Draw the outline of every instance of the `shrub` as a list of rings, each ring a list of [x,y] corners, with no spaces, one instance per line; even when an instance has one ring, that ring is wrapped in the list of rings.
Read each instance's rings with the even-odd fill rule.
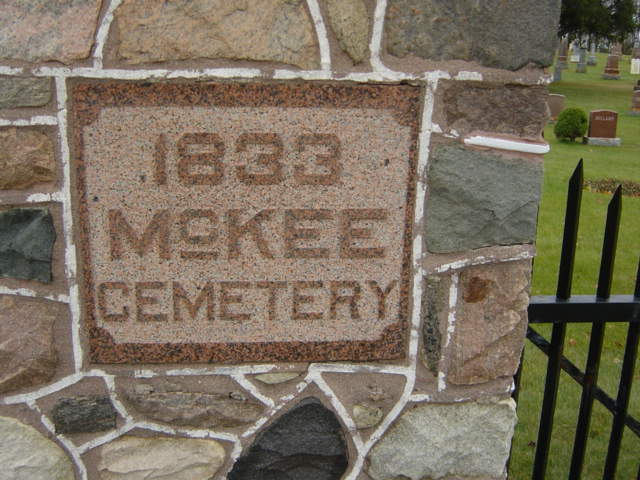
[[[588,121],[587,115],[584,110],[577,108],[567,108],[560,113],[554,128],[554,133],[557,138],[561,140],[567,139],[573,141],[578,137],[582,137],[586,133]]]

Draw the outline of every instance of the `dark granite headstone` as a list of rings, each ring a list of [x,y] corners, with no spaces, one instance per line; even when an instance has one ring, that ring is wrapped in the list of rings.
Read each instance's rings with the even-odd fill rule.
[[[313,397],[308,397],[278,419],[260,435],[246,453],[238,459],[228,476],[228,480],[339,480],[348,467],[348,456],[344,437],[340,424],[334,414]]]
[[[84,397],[63,398],[59,400],[53,408],[52,415],[55,428],[57,434],[80,433],[84,433],[97,432],[112,429],[116,427],[116,412],[108,396],[88,396]]]
[[[632,105],[630,113],[635,116],[640,115],[640,90],[635,90],[632,97]]]
[[[47,209],[13,209],[0,213],[0,277],[10,277],[25,280],[36,280],[47,283],[52,281],[51,265],[53,245],[55,241],[55,231],[51,214]]]
[[[619,61],[619,57],[616,55],[609,55],[607,59],[607,63],[604,72],[602,76],[603,79],[620,79]]]

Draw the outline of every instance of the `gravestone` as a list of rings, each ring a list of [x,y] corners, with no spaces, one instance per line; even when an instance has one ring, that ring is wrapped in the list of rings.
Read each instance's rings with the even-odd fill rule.
[[[402,355],[408,309],[407,293],[410,276],[410,243],[414,201],[410,186],[415,173],[419,88],[406,86],[255,85],[155,85],[113,82],[79,84],[74,90],[78,185],[85,208],[81,209],[82,247],[86,274],[84,284],[92,360],[98,363],[164,361],[300,361],[392,359]]]
[[[620,138],[616,138],[618,113],[610,110],[595,110],[590,112],[589,121],[588,133],[584,140],[586,144],[605,146],[620,146],[621,142]]]
[[[640,89],[636,90],[634,90],[634,92],[632,96],[632,105],[629,114],[635,116],[640,116]]]
[[[562,72],[563,68],[558,64],[556,64],[554,68],[553,75],[553,80],[552,78],[553,83],[562,81]]]
[[[587,64],[587,65],[592,66],[596,66],[597,64],[596,47],[595,42],[591,44],[590,53],[588,57]]]
[[[581,48],[579,50],[579,57],[578,64],[576,68],[576,73],[586,73],[587,71],[586,50],[587,49]]]
[[[612,80],[616,80],[620,79],[619,61],[619,57],[616,55],[610,54],[607,59],[607,63],[602,77],[604,79]]]
[[[640,75],[640,59],[632,59],[630,63],[630,73],[634,75]]]
[[[571,44],[570,49],[571,54],[570,57],[570,62],[573,63],[578,63],[580,58],[580,47],[574,44]]]
[[[639,79],[636,83],[636,85],[634,85],[633,90],[635,91],[640,90],[640,81]]]
[[[559,114],[564,110],[565,100],[565,96],[558,94],[549,94],[547,101],[549,107],[550,113],[550,121],[555,122]]]
[[[615,55],[619,57],[622,56],[622,44],[620,43],[615,43],[611,48],[610,53],[611,55]]]
[[[640,59],[640,47],[634,47],[632,51],[632,59]]]
[[[562,70],[568,68],[568,61],[569,49],[568,40],[565,38],[563,38],[560,43],[557,64]]]

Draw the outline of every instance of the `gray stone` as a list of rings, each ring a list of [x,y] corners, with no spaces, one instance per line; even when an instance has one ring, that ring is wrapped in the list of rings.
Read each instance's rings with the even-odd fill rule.
[[[0,76],[0,108],[38,107],[48,104],[51,98],[51,80],[48,78],[23,77],[10,76]]]
[[[591,145],[601,146],[620,147],[622,143],[621,138],[609,138],[587,137],[583,137],[583,143]]]
[[[441,316],[447,314],[446,308],[448,304],[448,288],[445,284],[444,277],[437,275],[431,275],[424,278],[424,286],[422,302],[423,321],[422,330],[423,350],[422,361],[432,374],[437,375],[439,362],[441,354],[441,341],[440,324]]]
[[[55,374],[57,363],[57,358],[54,342],[53,328],[56,320],[55,309],[50,308],[49,302],[44,302],[29,298],[13,296],[0,296],[0,394],[26,387],[47,383]]]
[[[52,416],[55,428],[57,434],[80,433],[84,433],[97,432],[116,428],[116,420],[117,414],[108,396],[94,396],[67,398],[59,399],[52,411]]]
[[[436,111],[442,111],[443,121],[438,120],[443,130],[455,130],[461,135],[477,131],[514,135],[528,138],[539,139],[549,115],[547,104],[548,92],[545,87],[531,87],[475,82],[443,81],[439,87],[436,102]]]
[[[368,51],[369,35],[369,17],[364,0],[327,0],[326,5],[328,13],[329,24],[336,37],[341,48],[348,54],[355,64],[361,63],[366,57]]]
[[[516,420],[515,403],[511,399],[492,404],[469,403],[449,404],[420,404],[406,411],[375,446],[370,453],[368,473],[373,480],[409,479],[413,480],[451,478],[503,478],[505,474],[505,465],[509,455],[510,445]]]
[[[542,180],[542,165],[538,161],[519,158],[510,158],[451,145],[440,145],[434,149],[427,178],[429,194],[425,204],[425,241],[427,250],[436,253],[456,252],[486,246],[531,243],[535,240],[537,214]]]
[[[53,60],[67,63],[89,57],[93,43],[101,0],[3,0],[0,18],[0,58],[22,60],[33,62]]]
[[[460,293],[456,307],[456,323],[451,342],[450,359],[447,377],[448,382],[465,385],[482,383],[502,377],[514,376],[519,364],[527,326],[527,309],[529,301],[530,261],[509,262],[493,265],[471,267],[463,271],[460,276],[459,289]]]
[[[278,372],[274,373],[268,373],[255,375],[254,378],[264,384],[273,385],[287,382],[291,380],[300,376],[300,372]]]
[[[41,182],[52,182],[55,178],[55,160],[53,143],[47,135],[39,131],[28,128],[9,128],[0,130],[0,189],[24,189]]]
[[[352,416],[356,427],[359,429],[364,429],[373,427],[379,424],[383,417],[383,411],[381,408],[368,406],[363,404],[356,404],[353,408]]]
[[[74,480],[75,476],[72,464],[69,458],[61,448],[31,427],[9,417],[0,417],[0,475],[3,480]]]
[[[339,480],[347,469],[348,457],[344,436],[340,424],[334,414],[321,404],[319,400],[309,396],[275,421],[259,435],[247,452],[237,460],[227,479],[232,480],[250,480],[259,479],[280,480]]]
[[[98,469],[101,480],[137,480],[160,479],[183,480],[210,480],[223,464],[225,457],[225,451],[219,442],[208,439],[174,438],[142,438],[130,436],[124,436],[101,447]]]
[[[137,411],[151,419],[180,426],[190,426],[203,428],[232,427],[244,425],[255,422],[263,415],[265,408],[263,404],[256,401],[247,400],[246,397],[228,394],[187,392],[177,392],[156,392],[141,394],[131,392],[126,394],[126,398]]]
[[[53,245],[56,237],[52,217],[49,211],[45,209],[14,209],[0,212],[0,277],[11,277],[24,280],[37,280],[44,283],[49,283],[52,279],[51,265]]]
[[[312,21],[307,12],[305,2],[301,0],[175,0],[171,2],[159,2],[155,0],[125,0],[114,14],[119,33],[118,56],[130,64],[203,58],[217,58],[235,60],[253,60],[285,63],[308,69],[317,68],[319,64],[319,51]]]
[[[473,0],[389,0],[385,24],[386,50],[395,57],[405,57],[412,54],[425,59],[442,61],[451,60],[476,61],[485,66],[516,70],[530,63],[545,66],[551,65],[557,40],[556,30],[560,14],[560,0],[486,0],[481,2]]]

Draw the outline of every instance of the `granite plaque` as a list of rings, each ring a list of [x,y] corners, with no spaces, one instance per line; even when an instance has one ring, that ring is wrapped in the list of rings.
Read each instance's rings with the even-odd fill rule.
[[[72,84],[73,154],[82,270],[83,320],[89,340],[92,363],[136,363],[373,360],[403,358],[408,325],[418,126],[422,93],[420,87],[401,85],[242,83],[156,83],[84,81]]]

